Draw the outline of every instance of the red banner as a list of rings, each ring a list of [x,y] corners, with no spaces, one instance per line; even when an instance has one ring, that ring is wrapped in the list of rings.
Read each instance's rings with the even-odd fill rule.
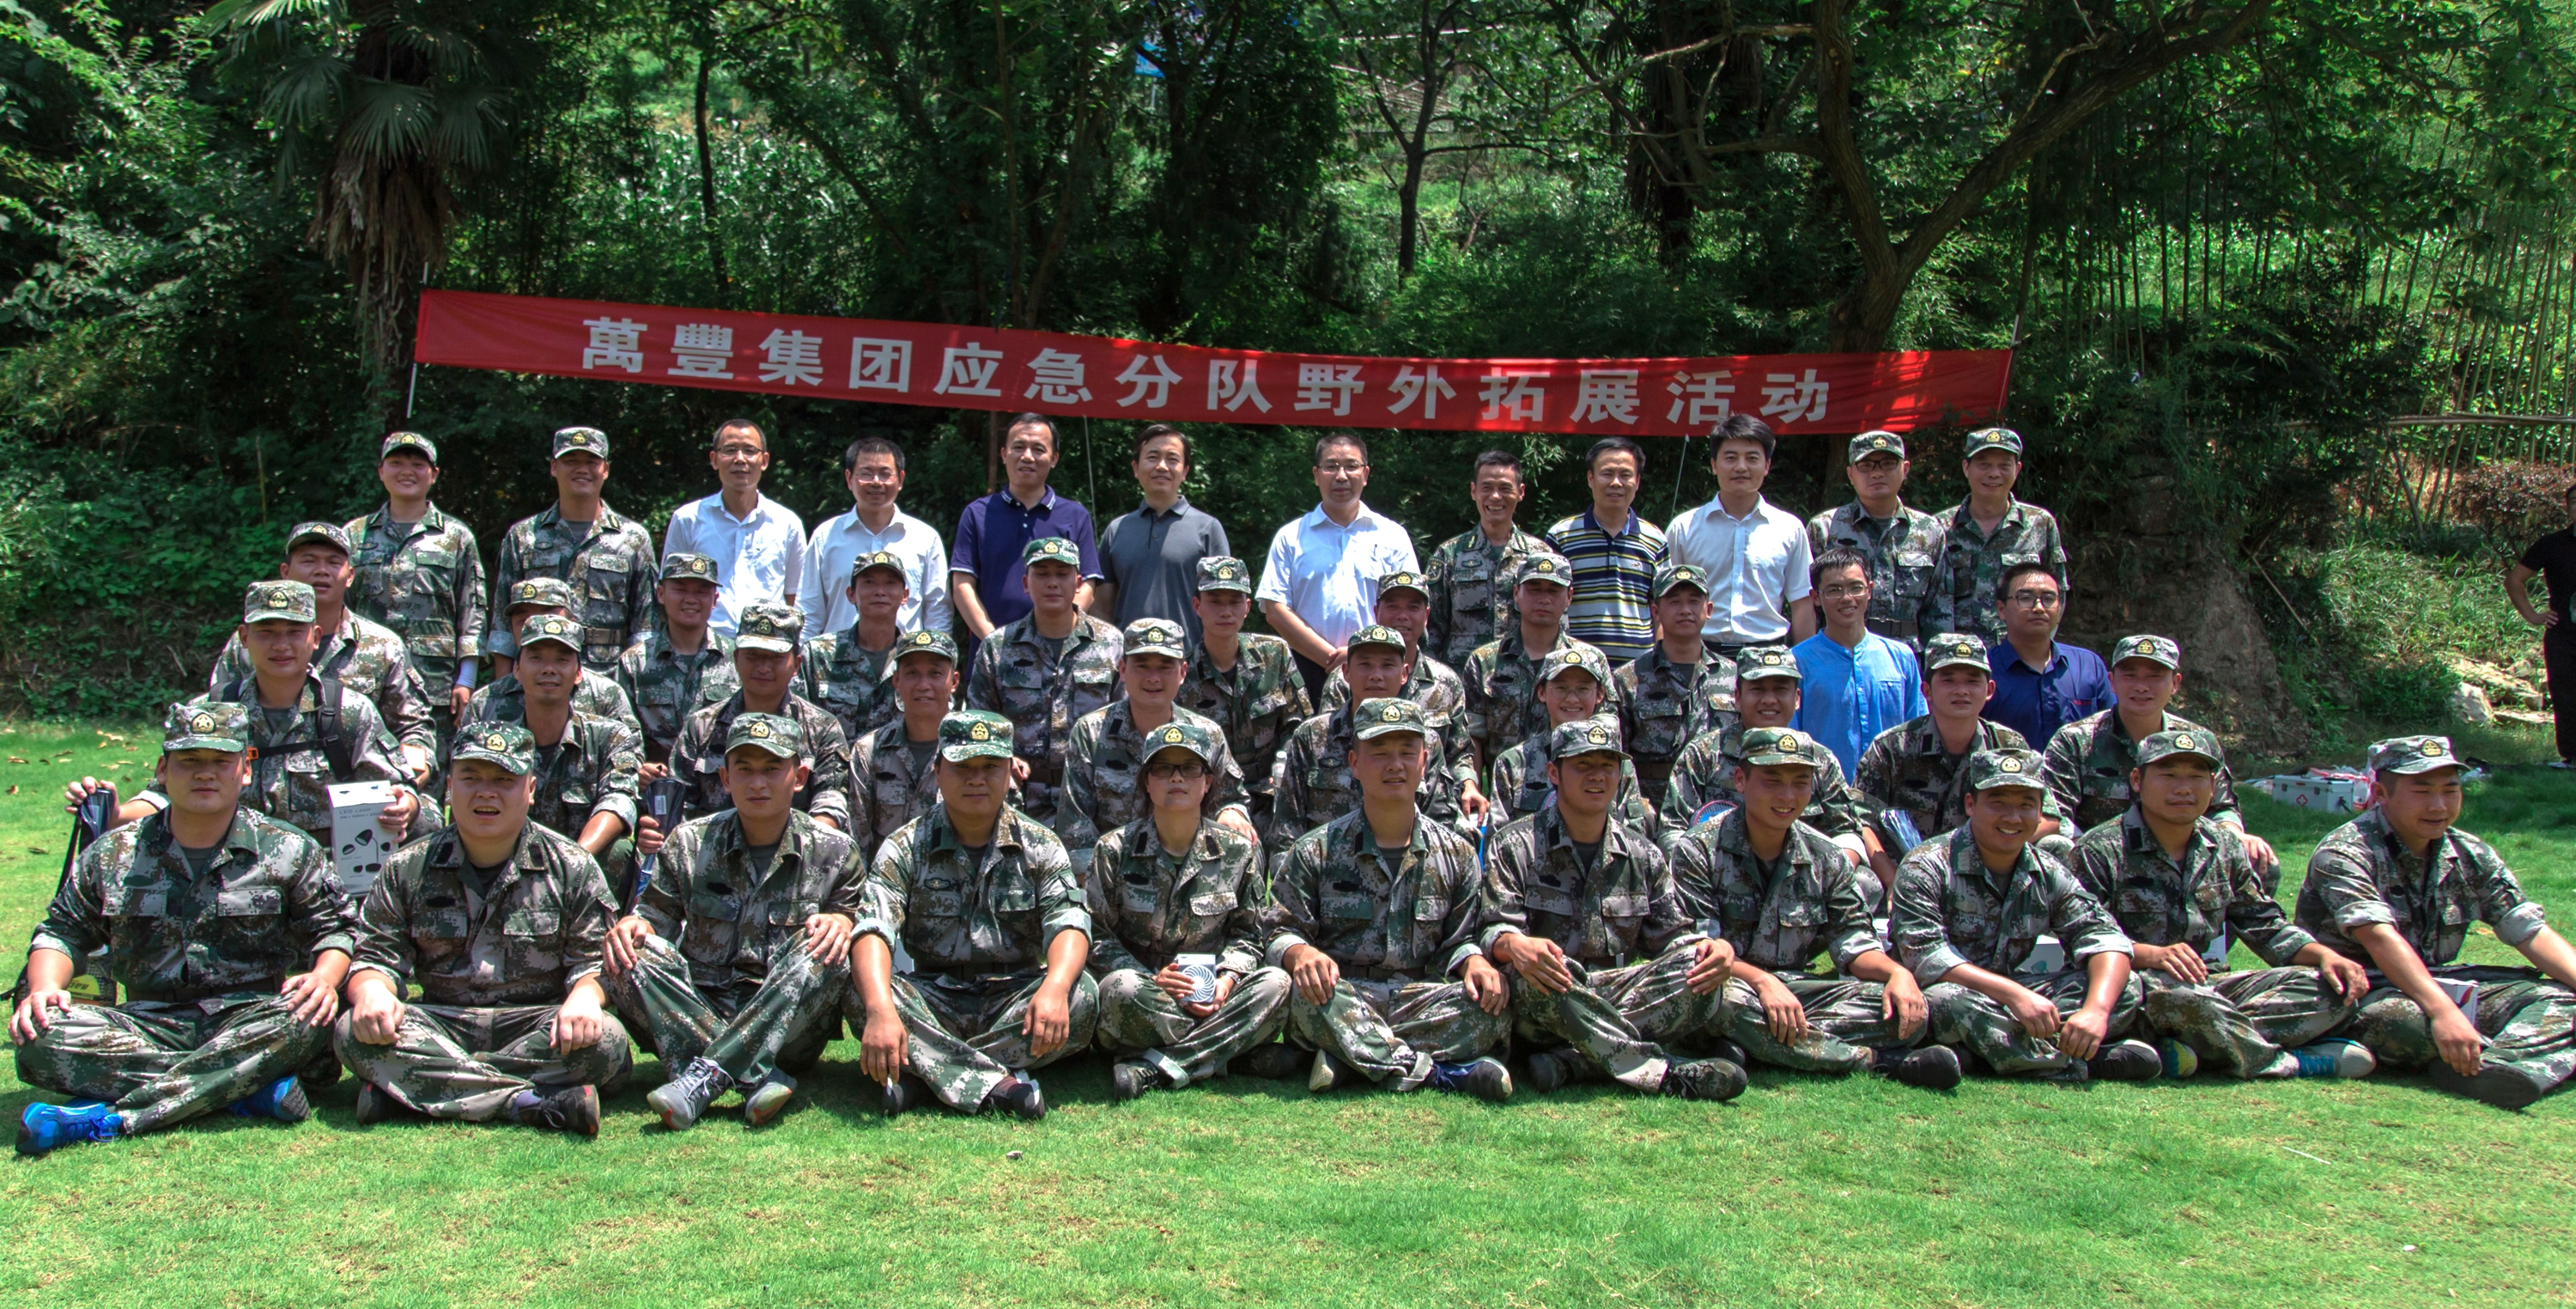
[[[1641,359],[1449,359],[1361,357],[1230,350],[973,326],[797,316],[430,290],[423,293],[414,359],[421,363],[641,383],[885,403],[1150,421],[1654,436],[1702,435],[1736,411],[1757,414],[1782,433],[1845,433],[1972,421],[2000,411],[2008,384],[2010,351],[1940,351]]]

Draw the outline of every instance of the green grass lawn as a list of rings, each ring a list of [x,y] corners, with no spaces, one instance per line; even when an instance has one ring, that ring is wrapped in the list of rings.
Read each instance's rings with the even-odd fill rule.
[[[1045,1074],[1054,1113],[1038,1126],[927,1113],[881,1121],[847,1040],[834,1046],[796,1111],[757,1134],[722,1109],[691,1134],[667,1135],[641,1102],[660,1074],[648,1063],[594,1142],[505,1128],[412,1123],[355,1129],[349,1080],[317,1095],[318,1119],[295,1128],[227,1119],[0,1167],[0,1288],[55,1305],[801,1304],[1912,1305],[2563,1304],[2576,1283],[2569,1248],[2576,1098],[2561,1095],[2517,1115],[2442,1096],[2409,1077],[2342,1083],[2063,1086],[1974,1080],[1949,1094],[1767,1072],[1734,1104],[1646,1101],[1595,1087],[1493,1107],[1441,1094],[1308,1096],[1299,1085],[1236,1080],[1113,1107],[1097,1061]],[[56,879],[68,824],[56,798],[64,780],[111,762],[140,786],[154,738],[130,728],[131,752],[84,726],[0,732],[0,812],[0,916],[10,968]],[[2476,791],[2468,814],[2563,925],[2576,921],[2576,777],[2511,766]],[[2250,817],[2296,867],[2332,820],[2255,799]],[[2531,742],[2481,736],[2485,758],[2529,757]],[[2469,957],[2499,963],[2517,958],[2482,931]],[[32,1096],[11,1077],[0,1088],[10,1120]]]

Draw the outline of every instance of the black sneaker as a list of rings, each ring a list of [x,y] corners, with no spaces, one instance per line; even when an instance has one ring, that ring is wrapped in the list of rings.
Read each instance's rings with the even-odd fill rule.
[[[1721,1038],[1710,1043],[1706,1057],[1730,1062],[1741,1068],[1749,1068],[1753,1062],[1743,1046],[1730,1039]]]
[[[1046,1115],[1046,1109],[1041,1089],[1035,1081],[1014,1075],[995,1087],[988,1095],[985,1102],[987,1107],[1001,1109],[1027,1121],[1039,1121]]]
[[[1140,1062],[1121,1062],[1115,1064],[1111,1071],[1112,1102],[1121,1102],[1140,1098],[1147,1090],[1160,1088],[1164,1082],[1161,1073],[1151,1065]]]
[[[1905,1085],[1935,1090],[1950,1090],[1962,1082],[1963,1070],[1957,1052],[1948,1046],[1935,1044],[1907,1050],[1882,1050],[1875,1066],[1876,1071]]]
[[[881,1104],[884,1115],[890,1118],[931,1102],[935,1098],[926,1083],[911,1071],[906,1070],[890,1083],[885,1084]]]
[[[527,1107],[513,1110],[511,1116],[519,1124],[585,1137],[596,1137],[601,1119],[598,1096],[593,1086],[584,1084],[552,1092]]]
[[[363,1081],[359,1085],[354,1108],[354,1120],[357,1126],[370,1126],[403,1116],[406,1110],[397,1099],[373,1082]]]
[[[2088,1079],[2108,1081],[2151,1081],[2163,1075],[2164,1063],[2161,1054],[2152,1046],[2138,1040],[2123,1040],[2110,1046],[2086,1062]]]
[[[1238,1072],[1248,1076],[1272,1080],[1284,1080],[1295,1076],[1306,1068],[1309,1057],[1304,1050],[1283,1042],[1273,1041],[1256,1047],[1230,1064],[1228,1072]]]
[[[1747,1076],[1742,1066],[1734,1061],[1717,1058],[1669,1063],[1657,1093],[1661,1096],[1718,1102],[1728,1101],[1740,1095],[1746,1088]]]
[[[2485,1064],[2474,1077],[2461,1077],[2448,1064],[2437,1059],[2427,1071],[2427,1078],[2437,1088],[2503,1109],[2520,1110],[2540,1099],[2544,1091],[2531,1080],[2501,1065]]]
[[[1464,1063],[1435,1062],[1433,1072],[1426,1084],[1437,1089],[1467,1094],[1490,1103],[1501,1103],[1510,1099],[1514,1088],[1509,1072],[1500,1061],[1487,1057]]]
[[[1579,1069],[1577,1053],[1568,1048],[1536,1052],[1527,1057],[1524,1079],[1529,1090],[1537,1094],[1549,1094],[1573,1082]]]
[[[711,1060],[701,1057],[694,1060],[674,1078],[647,1095],[648,1104],[661,1115],[666,1128],[676,1131],[693,1127],[717,1096],[732,1088],[732,1079]]]

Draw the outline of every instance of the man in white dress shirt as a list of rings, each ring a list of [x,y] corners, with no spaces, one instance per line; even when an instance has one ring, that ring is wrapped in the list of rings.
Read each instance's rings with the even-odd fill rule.
[[[815,529],[805,551],[804,571],[813,581],[798,599],[809,633],[835,633],[851,627],[859,616],[844,587],[832,584],[832,579],[846,579],[858,558],[883,550],[901,561],[909,592],[896,616],[901,632],[924,630],[950,633],[952,620],[947,546],[933,527],[896,507],[908,473],[906,454],[895,442],[881,437],[863,437],[851,443],[844,455],[844,475],[855,508],[831,518]]]
[[[739,615],[754,603],[796,604],[805,552],[805,529],[798,515],[759,493],[759,482],[770,462],[764,432],[750,420],[730,419],[716,428],[710,460],[722,487],[719,493],[681,506],[672,516],[663,542],[663,554],[700,554],[717,560],[720,587],[709,627],[728,638],[734,634]]]
[[[1744,646],[1799,643],[1818,630],[1809,575],[1813,552],[1803,521],[1761,497],[1761,489],[1776,449],[1776,434],[1758,418],[1738,413],[1728,418],[1714,434],[1710,469],[1720,484],[1717,497],[1680,515],[1666,530],[1670,563],[1700,567],[1709,577],[1710,611],[1703,631],[1704,639],[1731,660]]]
[[[1271,629],[1290,644],[1311,696],[1319,702],[1324,679],[1342,662],[1350,634],[1373,622],[1378,578],[1396,572],[1420,571],[1411,537],[1403,526],[1370,510],[1362,501],[1369,469],[1366,442],[1354,431],[1331,431],[1316,440],[1313,476],[1321,498],[1317,509],[1281,527],[1274,536],[1256,595]]]

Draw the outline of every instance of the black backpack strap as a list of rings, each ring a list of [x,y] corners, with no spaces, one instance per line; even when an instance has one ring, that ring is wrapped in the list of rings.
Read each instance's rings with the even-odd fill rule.
[[[343,718],[343,686],[336,677],[321,677],[316,718],[316,733],[318,744],[335,779],[345,781],[354,776],[354,755],[344,729]]]

